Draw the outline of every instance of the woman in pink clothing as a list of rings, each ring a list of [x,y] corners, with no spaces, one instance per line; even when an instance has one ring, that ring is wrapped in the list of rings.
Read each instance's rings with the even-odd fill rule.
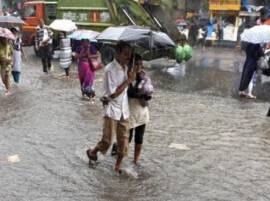
[[[97,52],[94,52],[91,48],[91,46],[89,40],[85,39],[83,39],[79,48],[77,51],[76,57],[78,60],[78,71],[81,88],[82,95],[83,97],[87,96],[89,98],[93,98],[95,95],[94,85],[95,75],[95,71],[102,67],[102,65],[96,65],[96,62],[92,62],[92,60],[95,60],[98,56],[97,57]]]

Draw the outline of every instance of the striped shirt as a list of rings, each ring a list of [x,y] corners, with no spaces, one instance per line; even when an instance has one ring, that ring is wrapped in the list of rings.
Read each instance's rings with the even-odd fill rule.
[[[49,27],[48,26],[44,26],[42,29],[39,25],[37,28],[36,37],[36,41],[35,41],[37,46],[40,46],[42,42],[48,38],[50,38],[48,42],[48,44],[52,44],[52,39],[53,33]]]

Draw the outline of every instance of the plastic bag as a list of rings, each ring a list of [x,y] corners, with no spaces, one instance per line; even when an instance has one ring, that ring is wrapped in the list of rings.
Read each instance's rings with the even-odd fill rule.
[[[187,61],[191,59],[193,54],[193,50],[191,46],[187,44],[185,44],[183,48],[184,53],[185,57],[184,55],[184,60]]]
[[[184,59],[185,57],[185,53],[183,47],[179,45],[178,47],[177,45],[175,52],[175,56],[177,63],[181,63]]]

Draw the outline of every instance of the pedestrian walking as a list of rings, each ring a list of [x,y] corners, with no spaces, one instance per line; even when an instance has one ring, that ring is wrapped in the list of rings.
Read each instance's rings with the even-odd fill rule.
[[[239,96],[242,97],[253,98],[251,99],[257,98],[253,95],[245,92],[247,90],[250,83],[254,74],[257,69],[257,63],[260,57],[264,55],[262,48],[260,44],[257,44],[247,43],[245,51],[246,51],[246,59],[243,68],[240,84],[239,89]]]
[[[51,69],[52,66],[51,63],[53,49],[52,48],[52,39],[53,33],[49,27],[45,25],[43,19],[40,19],[40,24],[37,28],[36,37],[36,43],[35,41],[36,48],[38,51],[41,58],[43,68],[43,72],[46,73],[48,73]]]
[[[203,28],[205,27],[201,26],[198,31],[198,40],[197,38],[198,44],[198,48],[199,46],[203,49],[201,50],[205,50],[205,45],[207,33],[207,30]]]
[[[130,45],[124,42],[120,42],[116,48],[116,55],[114,60],[106,66],[105,70],[104,83],[104,87],[105,95],[108,101],[104,103],[104,115],[103,136],[94,149],[88,149],[86,153],[90,161],[97,161],[97,153],[100,152],[105,155],[112,143],[113,135],[116,134],[118,149],[116,162],[114,168],[115,172],[119,172],[122,160],[127,155],[128,149],[128,141],[129,119],[129,109],[127,91],[128,86],[132,83],[135,78],[135,74],[131,70],[128,74],[128,64],[130,60],[132,52]]]
[[[17,27],[13,27],[12,29],[11,27],[11,32],[14,34],[15,38],[15,39],[12,44],[13,46],[13,58],[12,73],[12,77],[13,75],[14,82],[18,84],[20,81],[21,72],[22,66],[22,57],[23,55],[25,59],[26,58],[25,54],[22,48],[22,41],[20,33],[20,29]]]
[[[224,30],[223,23],[221,19],[218,23],[217,21],[217,26],[216,31],[217,35],[216,33],[217,39],[218,40],[220,40],[218,41],[223,40]]]
[[[135,66],[137,66],[136,80],[130,84],[128,91],[129,102],[130,114],[129,124],[130,128],[129,139],[129,143],[131,142],[134,134],[134,140],[135,144],[134,149],[134,157],[133,162],[137,165],[140,157],[142,148],[144,135],[146,126],[150,119],[149,115],[149,111],[148,102],[152,97],[153,89],[150,78],[146,74],[143,68],[143,63],[141,55],[135,55]]]
[[[99,69],[93,64],[92,59],[96,58],[97,54],[97,51],[92,48],[89,40],[87,39],[83,39],[82,41],[81,39],[81,44],[77,50],[76,51],[76,57],[78,61],[78,71],[81,88],[82,96],[84,99],[86,95],[89,98],[93,98],[95,95],[94,83],[95,77],[95,71]]]
[[[148,101],[152,98],[153,88],[150,78],[146,74],[143,68],[143,63],[141,55],[136,54],[134,58],[135,67],[136,71],[136,78],[134,82],[130,84],[128,89],[129,107],[130,111],[129,126],[130,130],[129,131],[129,144],[132,140],[134,134],[134,140],[135,144],[134,149],[134,156],[133,163],[137,166],[141,153],[142,147],[145,130],[146,126],[149,121],[149,112]],[[114,143],[111,154],[112,156],[117,154],[117,148],[118,150],[117,144]]]
[[[70,75],[70,66],[72,62],[72,54],[71,45],[71,41],[67,36],[65,32],[60,32],[60,55],[59,57],[60,67],[64,69],[65,71],[66,80],[67,79],[69,79]]]
[[[12,66],[12,47],[10,43],[7,38],[0,37],[0,67],[1,77],[2,81],[6,88],[5,95],[10,95],[10,77]]]
[[[188,38],[190,44],[193,48],[197,43],[198,33],[198,28],[197,24],[193,21],[191,25],[190,26]]]

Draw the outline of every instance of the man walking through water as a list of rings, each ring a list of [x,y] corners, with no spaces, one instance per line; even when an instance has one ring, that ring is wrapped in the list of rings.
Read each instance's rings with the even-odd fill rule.
[[[264,55],[263,49],[262,48],[260,44],[256,44],[248,43],[245,50],[246,52],[246,59],[243,68],[240,84],[239,89],[239,95],[240,97],[244,97],[254,99],[257,97],[253,95],[251,93],[248,93],[244,92],[248,89],[250,82],[252,82],[252,78],[257,69],[257,63],[260,57]]]
[[[51,66],[52,48],[52,39],[53,33],[50,29],[49,27],[45,26],[44,22],[41,18],[40,20],[40,24],[37,28],[36,39],[36,48],[38,51],[42,61],[43,68],[43,72],[46,73],[51,70]]]
[[[101,140],[94,149],[88,149],[86,152],[89,159],[89,163],[92,161],[97,161],[97,153],[100,152],[105,155],[112,143],[114,132],[116,135],[117,143],[118,147],[117,158],[114,169],[116,172],[120,172],[120,167],[123,157],[127,155],[128,148],[129,126],[129,107],[128,102],[127,89],[130,83],[132,83],[135,78],[135,73],[132,71],[128,71],[127,63],[128,65],[132,53],[130,45],[124,42],[120,42],[116,48],[116,55],[114,60],[106,66],[105,71],[104,81],[104,85],[105,95],[107,100],[103,101],[104,109],[104,116],[103,135]]]

